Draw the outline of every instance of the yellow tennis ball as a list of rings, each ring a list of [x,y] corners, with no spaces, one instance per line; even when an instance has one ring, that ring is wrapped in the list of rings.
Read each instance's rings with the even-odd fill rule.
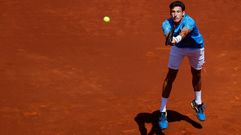
[[[108,16],[104,16],[103,19],[103,21],[107,23],[110,22],[110,17]]]

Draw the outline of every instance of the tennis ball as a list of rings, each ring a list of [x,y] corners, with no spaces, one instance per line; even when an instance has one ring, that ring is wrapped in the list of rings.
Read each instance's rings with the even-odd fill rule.
[[[109,23],[110,21],[110,17],[109,16],[105,16],[104,15],[103,20],[105,23]]]

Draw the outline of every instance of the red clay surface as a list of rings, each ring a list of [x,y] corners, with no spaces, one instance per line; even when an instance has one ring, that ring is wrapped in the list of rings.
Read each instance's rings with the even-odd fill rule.
[[[89,0],[43,0],[39,1],[29,0],[0,0],[0,47],[0,87],[1,91],[0,98],[0,135],[135,135],[148,133],[152,134],[156,133],[156,113],[159,108],[162,82],[166,75],[169,48],[163,45],[164,39],[161,29],[161,22],[169,16],[169,0]],[[168,103],[169,114],[168,118],[170,122],[167,130],[161,131],[157,134],[176,135],[209,135],[213,134],[222,135],[241,135],[241,104],[240,100],[241,96],[241,69],[240,65],[241,55],[240,0],[213,0],[189,1],[185,0],[187,8],[186,12],[196,20],[201,32],[205,39],[206,49],[206,63],[202,73],[203,77],[203,99],[206,104],[207,121],[199,122],[190,106],[190,102],[193,98],[190,69],[186,59],[182,65]],[[110,16],[112,21],[108,24],[103,24],[102,17],[106,15]]]

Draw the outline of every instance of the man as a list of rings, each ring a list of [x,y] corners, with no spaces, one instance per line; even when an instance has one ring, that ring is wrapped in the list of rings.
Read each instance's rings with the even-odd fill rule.
[[[198,29],[195,22],[189,15],[185,14],[185,4],[180,1],[174,1],[169,5],[171,17],[166,20],[162,23],[162,29],[166,38],[170,32],[174,29],[173,37],[169,43],[167,41],[167,44],[172,46],[169,57],[168,72],[163,84],[162,98],[161,101],[160,114],[159,125],[162,130],[168,127],[167,115],[166,108],[167,101],[171,91],[172,87],[174,81],[178,72],[179,67],[184,57],[188,57],[191,68],[192,78],[192,83],[194,90],[195,99],[191,103],[192,107],[195,111],[199,120],[204,121],[205,119],[204,109],[204,105],[201,98],[201,70],[204,63],[204,42],[203,38]]]

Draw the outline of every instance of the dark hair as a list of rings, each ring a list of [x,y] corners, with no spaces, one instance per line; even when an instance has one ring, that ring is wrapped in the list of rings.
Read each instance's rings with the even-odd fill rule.
[[[185,12],[185,6],[183,2],[179,1],[176,1],[172,2],[169,6],[170,10],[177,6],[181,7],[183,12],[184,10]]]

